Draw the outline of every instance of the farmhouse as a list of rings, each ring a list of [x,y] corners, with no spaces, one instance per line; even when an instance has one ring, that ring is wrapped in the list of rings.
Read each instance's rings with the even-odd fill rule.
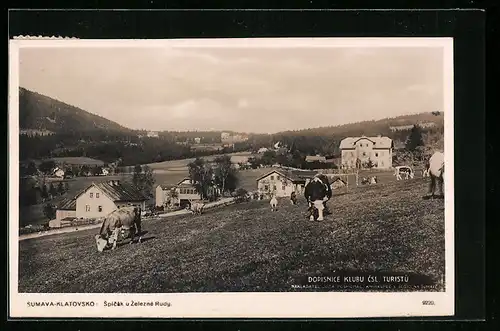
[[[93,219],[103,217],[120,207],[130,205],[140,206],[144,211],[146,199],[135,187],[129,184],[123,183],[117,180],[110,181],[98,183],[93,183],[75,197],[76,203],[76,218]]]
[[[53,171],[52,173],[54,177],[60,178],[64,178],[65,173],[63,169],[61,169],[58,167],[56,167]]]
[[[156,207],[160,207],[164,206],[170,202],[172,205],[177,203],[176,194],[174,193],[176,190],[176,185],[173,185],[161,184],[156,187],[155,192],[155,205]]]
[[[316,173],[315,171],[299,171],[285,170],[279,169],[281,170],[274,170],[262,176],[257,179],[257,191],[267,197],[274,193],[278,197],[289,197],[294,190],[298,194],[302,193],[307,181],[311,179]]]
[[[374,137],[369,137],[363,136],[361,137],[349,137],[342,140],[340,144],[340,148],[342,155],[342,166],[349,168],[361,167],[371,161],[374,168],[386,169],[392,167],[392,153],[394,145],[392,139],[380,136]]]
[[[195,187],[190,178],[185,178],[179,182],[175,185],[162,184],[157,186],[155,192],[156,197],[155,198],[156,202],[155,203],[157,207],[164,206],[169,201],[174,205],[178,205],[182,207],[188,205],[190,201],[194,201],[201,200],[201,195],[197,191]],[[220,194],[220,190],[215,187],[210,187],[208,193],[211,194],[215,193]]]

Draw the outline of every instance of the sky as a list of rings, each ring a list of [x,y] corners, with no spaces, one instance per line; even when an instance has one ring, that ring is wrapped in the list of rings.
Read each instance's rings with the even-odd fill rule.
[[[118,48],[20,48],[19,86],[56,99],[102,116],[132,129],[193,131],[212,130],[229,130],[241,132],[267,133],[349,123],[423,112],[443,111],[443,53],[441,48],[434,47],[326,48],[213,48],[208,47]]]

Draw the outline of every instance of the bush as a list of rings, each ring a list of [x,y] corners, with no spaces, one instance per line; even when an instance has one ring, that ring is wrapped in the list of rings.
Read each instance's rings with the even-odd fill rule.
[[[238,188],[235,192],[235,201],[238,202],[243,202],[247,200],[247,190],[246,190],[242,188]]]

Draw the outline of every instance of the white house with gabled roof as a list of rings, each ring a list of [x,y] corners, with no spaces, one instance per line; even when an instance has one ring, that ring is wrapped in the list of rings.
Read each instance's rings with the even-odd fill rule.
[[[366,164],[370,161],[372,162],[374,168],[385,169],[392,168],[393,147],[394,147],[392,139],[383,136],[371,137],[362,136],[360,137],[349,137],[342,140],[340,144],[340,148],[342,155],[342,166],[348,168],[356,168],[357,165],[362,166]]]
[[[93,219],[104,217],[118,208],[131,205],[140,207],[144,211],[147,198],[132,185],[127,183],[123,183],[117,180],[113,180],[104,182],[93,183],[75,196],[76,204],[76,218]]]

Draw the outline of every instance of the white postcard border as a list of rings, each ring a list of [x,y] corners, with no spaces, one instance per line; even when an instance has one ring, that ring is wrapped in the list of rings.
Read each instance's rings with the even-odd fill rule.
[[[453,38],[257,38],[252,39],[209,39],[137,40],[28,40],[24,39],[10,40],[9,47],[9,258],[9,313],[10,317],[92,318],[96,317],[123,318],[326,318],[383,317],[454,316],[455,299],[454,231],[454,185],[453,180],[454,176],[453,75]],[[161,294],[44,294],[18,293],[18,228],[19,222],[18,195],[19,175],[18,162],[19,138],[18,108],[19,66],[19,49],[31,47],[163,47],[171,48],[210,47],[362,47],[439,47],[443,48],[445,139],[445,157],[447,177],[445,184],[445,281],[446,287],[445,292],[359,293],[334,292],[242,293],[183,293]],[[59,307],[29,307],[34,302],[63,302],[72,305]],[[163,304],[151,307],[125,306],[133,301]],[[124,305],[120,307],[105,307],[105,302],[121,301]],[[434,305],[423,305],[421,301],[434,301]],[[83,302],[93,302],[94,306],[81,306]]]

